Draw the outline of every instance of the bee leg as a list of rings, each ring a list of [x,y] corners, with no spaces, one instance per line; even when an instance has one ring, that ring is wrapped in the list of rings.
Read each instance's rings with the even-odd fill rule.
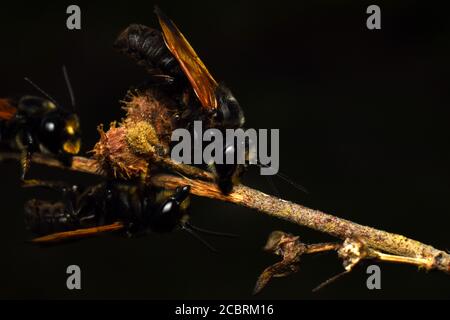
[[[215,177],[215,181],[218,187],[222,193],[226,195],[230,193],[233,189],[234,185],[239,184],[239,177],[241,170],[242,165],[234,164],[221,164],[213,163],[208,167]]]
[[[73,156],[65,154],[61,154],[58,156],[58,160],[66,167],[71,167],[72,163]]]
[[[44,187],[55,190],[60,191],[64,194],[65,193],[77,191],[78,187],[79,186],[73,185],[71,185],[64,182],[58,181],[50,181],[34,179],[28,179],[23,182],[22,186],[25,187]]]
[[[152,83],[152,84],[156,84],[169,85],[174,83],[175,79],[172,77],[168,75],[160,74],[152,74],[150,77],[151,80],[148,81]]]
[[[30,167],[32,155],[32,152],[36,150],[36,144],[32,134],[26,130],[25,131],[21,133],[21,138],[23,145],[20,162],[21,162],[21,169],[22,171],[21,176],[21,180],[24,181],[27,173]]]
[[[29,150],[26,150],[22,151],[20,162],[21,162],[21,170],[22,170],[21,175],[21,179],[24,183],[26,181],[25,177],[30,167],[31,162],[31,158],[32,154]]]

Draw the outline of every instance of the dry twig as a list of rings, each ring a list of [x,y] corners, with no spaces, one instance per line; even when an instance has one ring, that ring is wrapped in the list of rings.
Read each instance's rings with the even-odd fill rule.
[[[264,250],[272,253],[281,256],[282,260],[266,268],[261,274],[258,279],[254,289],[254,294],[259,293],[273,277],[284,277],[296,272],[299,270],[300,256],[307,254],[313,254],[328,251],[337,251],[338,255],[343,261],[344,271],[323,282],[312,291],[317,291],[344,275],[350,272],[363,260],[372,259],[385,262],[409,264],[428,269],[432,268],[427,259],[421,258],[408,257],[383,253],[368,246],[360,239],[350,238],[345,239],[342,243],[329,243],[305,244],[300,241],[299,237],[291,234],[280,231],[274,231],[270,235],[264,248]]]
[[[175,102],[157,90],[150,89],[144,92],[130,92],[124,102],[127,115],[119,124],[112,123],[108,131],[104,133],[102,125],[99,127],[100,139],[94,148],[92,158],[74,157],[70,170],[112,177],[119,177],[127,179],[140,179],[155,186],[170,189],[183,185],[191,185],[191,194],[233,203],[322,232],[355,244],[357,242],[363,244],[360,258],[374,258],[384,261],[393,261],[401,263],[414,264],[428,270],[433,269],[450,272],[450,254],[399,234],[395,234],[365,226],[263,193],[243,185],[237,185],[230,194],[225,195],[217,187],[212,174],[198,168],[173,162],[169,155],[170,132],[177,127],[173,120],[178,113]],[[290,256],[284,256],[284,260],[275,269],[275,274],[288,274],[295,270],[300,255],[323,250],[336,250],[342,246],[334,244],[300,245],[296,239],[285,242],[292,245],[291,251],[287,250]],[[33,154],[32,162],[55,167],[66,168],[55,159],[40,154]],[[5,158],[19,159],[19,155],[14,153],[1,153],[0,159]],[[161,168],[177,174],[162,174]],[[277,272],[281,265],[282,272]],[[267,279],[259,285],[266,283]]]
[[[171,163],[170,159],[164,160],[184,176],[194,172],[195,178],[183,177],[166,174],[158,174],[152,177],[149,182],[153,185],[170,189],[183,185],[190,185],[192,194],[199,196],[220,200],[255,209],[259,212],[283,219],[333,236],[343,240],[352,239],[358,239],[369,250],[370,256],[375,256],[381,260],[418,265],[428,270],[433,269],[450,272],[450,255],[446,252],[401,235],[388,232],[365,226],[288,201],[271,196],[243,185],[237,185],[230,194],[224,195],[212,181],[213,178],[211,174],[186,165]],[[97,160],[81,157],[75,157],[70,170],[100,175],[108,175]],[[39,154],[35,154],[32,159],[33,162],[55,167],[66,168],[55,159]],[[0,158],[11,158],[18,159],[20,155],[13,153],[3,153]],[[310,251],[315,247],[308,247]],[[391,255],[395,255],[394,259]]]

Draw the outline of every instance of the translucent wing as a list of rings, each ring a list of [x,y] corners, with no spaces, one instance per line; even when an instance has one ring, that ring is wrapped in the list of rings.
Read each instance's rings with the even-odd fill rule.
[[[0,99],[0,119],[5,120],[9,120],[14,116],[17,111],[17,109],[11,104],[10,100],[6,99]]]
[[[124,226],[121,222],[117,222],[112,224],[96,227],[86,228],[56,233],[51,234],[33,239],[32,242],[41,244],[48,243],[53,243],[66,240],[72,239],[83,238],[96,235],[107,232],[111,232],[119,230],[124,228]]]
[[[162,29],[164,40],[168,48],[180,64],[183,71],[189,80],[192,86],[194,91],[204,108],[209,109],[213,109],[217,108],[217,100],[215,94],[216,89],[218,85],[196,53],[189,43],[173,22],[157,7],[155,7],[155,11]]]

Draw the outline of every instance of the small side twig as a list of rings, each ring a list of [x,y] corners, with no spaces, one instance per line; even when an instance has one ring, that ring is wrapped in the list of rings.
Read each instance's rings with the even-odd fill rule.
[[[338,255],[343,261],[344,271],[319,284],[313,291],[317,291],[346,274],[351,272],[362,260],[373,259],[383,262],[387,262],[409,264],[428,269],[431,268],[427,259],[419,258],[407,257],[396,255],[386,254],[371,248],[358,239],[347,238],[343,243],[329,243],[305,244],[300,241],[299,237],[291,234],[280,231],[274,231],[270,235],[263,250],[273,253],[282,257],[282,260],[268,267],[262,272],[257,281],[254,290],[254,294],[259,293],[273,277],[284,277],[296,272],[299,270],[300,259],[302,255],[330,251],[337,251]]]

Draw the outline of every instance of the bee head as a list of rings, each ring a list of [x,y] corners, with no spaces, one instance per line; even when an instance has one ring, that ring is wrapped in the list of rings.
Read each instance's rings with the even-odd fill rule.
[[[216,115],[218,121],[223,127],[228,128],[238,128],[243,127],[245,120],[243,112],[238,102],[230,90],[224,84],[220,84],[216,90],[216,96],[218,104],[218,107]]]
[[[184,223],[184,222],[188,217],[187,212],[187,208],[189,204],[189,200],[190,186],[183,186],[176,189],[175,193],[168,197],[165,192],[161,192],[157,197],[156,202],[157,207],[152,207],[148,213],[149,219],[149,226],[152,231],[159,232],[170,232],[178,226]]]
[[[55,99],[54,99],[26,76],[24,79],[48,99],[36,97],[23,97],[19,103],[19,110],[25,114],[34,118],[33,123],[40,122],[38,132],[41,151],[65,156],[78,154],[81,145],[79,121],[78,116],[74,113],[75,105],[75,98],[65,65],[63,68],[63,73],[70,97],[72,107],[72,111],[67,110],[58,105]]]
[[[59,154],[74,155],[78,154],[81,145],[79,120],[77,115],[57,108],[56,110],[49,112],[42,117],[40,128],[40,142],[43,149],[54,154]]]

